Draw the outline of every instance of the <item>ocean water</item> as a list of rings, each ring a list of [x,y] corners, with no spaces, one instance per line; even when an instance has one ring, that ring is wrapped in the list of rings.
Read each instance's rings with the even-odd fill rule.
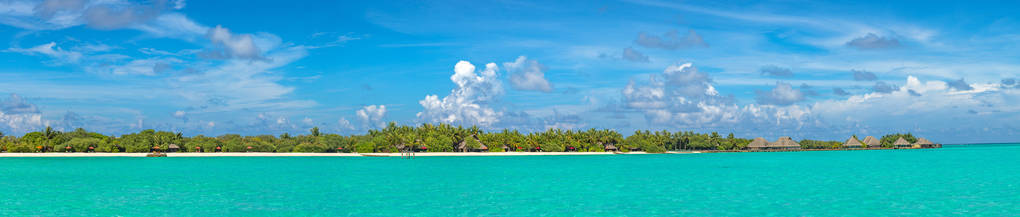
[[[419,157],[415,159],[368,157],[237,157],[203,158],[0,158],[0,216],[432,216],[872,216],[881,215],[956,216],[1018,216],[1020,210],[1020,144],[946,146],[941,149],[764,153],[733,153],[654,155],[475,157]]]

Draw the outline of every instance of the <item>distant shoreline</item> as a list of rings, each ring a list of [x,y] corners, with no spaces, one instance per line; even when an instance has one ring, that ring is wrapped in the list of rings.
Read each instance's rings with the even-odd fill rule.
[[[184,152],[177,152],[173,153],[166,153],[168,157],[400,157],[402,153],[282,153],[260,152],[230,152],[208,153]],[[615,153],[611,152],[419,152],[414,154],[415,157],[446,156],[560,156],[583,155],[602,155],[625,154],[650,154],[643,152]],[[146,157],[147,153],[82,153],[78,152],[66,153],[0,153],[0,158],[9,157]],[[661,154],[670,154],[689,153],[691,152],[670,152]]]
[[[638,151],[626,152],[417,152],[413,153],[413,157],[431,157],[450,156],[454,157],[465,156],[575,156],[608,155],[671,154],[727,153],[766,152],[794,152],[817,151],[850,151],[873,150],[896,150],[919,149],[929,149],[927,148],[903,148],[899,149],[887,148],[881,148],[879,149],[806,149],[784,150],[710,150],[688,151],[672,151],[661,153],[650,153]],[[213,153],[205,152],[171,152],[165,157],[402,157],[408,153],[284,153],[262,152],[217,152]],[[47,153],[0,153],[0,158],[35,157],[146,157],[147,153],[95,153],[69,152],[51,152]]]

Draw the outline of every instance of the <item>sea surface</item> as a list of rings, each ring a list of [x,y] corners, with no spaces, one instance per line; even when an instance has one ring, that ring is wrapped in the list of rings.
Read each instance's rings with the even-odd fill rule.
[[[890,216],[1020,216],[1020,144],[987,144],[983,145],[948,145],[941,149],[849,151],[582,156],[446,157],[419,157],[411,160],[392,157],[262,157],[150,158],[107,157],[87,158],[0,158],[0,216]]]

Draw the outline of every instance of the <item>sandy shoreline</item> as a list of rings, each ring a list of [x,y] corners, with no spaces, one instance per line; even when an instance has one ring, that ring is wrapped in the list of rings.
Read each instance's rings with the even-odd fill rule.
[[[167,157],[400,157],[402,153],[275,153],[255,152],[233,153],[204,153],[182,152],[180,153],[167,153]],[[610,152],[465,152],[420,152],[413,155],[417,157],[446,156],[550,156],[573,155],[602,155],[625,154],[649,154],[642,152],[616,153]],[[5,157],[145,157],[147,153],[0,153],[0,158]]]

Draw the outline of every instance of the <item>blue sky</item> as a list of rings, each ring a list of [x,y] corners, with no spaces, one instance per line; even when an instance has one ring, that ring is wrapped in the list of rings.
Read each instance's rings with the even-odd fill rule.
[[[1020,131],[1020,54],[1020,20],[1009,2],[774,1],[695,2],[691,1],[392,1],[388,2],[168,1],[22,1],[0,1],[0,40],[9,41],[0,53],[0,132],[19,134],[49,126],[65,130],[82,127],[108,134],[121,134],[146,129],[172,130],[191,135],[303,133],[314,126],[340,134],[360,133],[392,121],[404,124],[445,123],[481,126],[486,129],[611,128],[628,134],[636,129],[714,131],[745,137],[843,139],[851,134],[874,135],[905,131],[946,143],[1015,141]]]

